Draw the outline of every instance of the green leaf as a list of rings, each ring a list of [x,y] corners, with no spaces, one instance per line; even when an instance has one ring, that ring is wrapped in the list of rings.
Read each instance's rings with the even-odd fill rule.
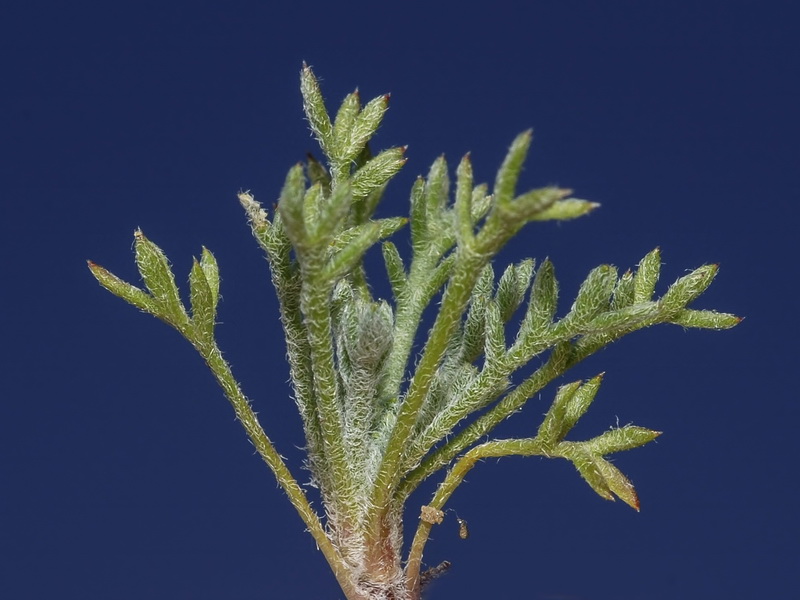
[[[325,153],[330,157],[334,144],[331,121],[325,106],[318,82],[310,67],[304,64],[301,73],[301,91],[303,99],[303,107],[310,126]]]
[[[660,248],[655,248],[642,259],[639,264],[634,279],[634,302],[646,302],[652,299],[655,289],[656,284],[659,278],[661,265]]]
[[[326,199],[324,198],[322,186],[315,184],[306,189],[303,198],[303,221],[309,237],[309,243],[318,243],[320,239],[320,235],[319,230],[327,225],[324,221],[321,216]]]
[[[330,247],[334,250],[340,250],[348,246],[357,238],[363,235],[365,230],[372,230],[377,225],[378,239],[384,238],[390,236],[404,226],[409,221],[405,218],[399,217],[392,217],[390,218],[380,219],[368,222],[348,228],[338,234],[330,243]]]
[[[528,130],[515,137],[497,174],[493,190],[495,198],[495,202],[498,207],[510,205],[514,198],[516,187],[520,173],[532,140],[532,130]]]
[[[731,328],[739,324],[743,318],[727,313],[721,313],[710,310],[698,310],[684,309],[671,319],[672,323],[686,327],[718,330]]]
[[[192,309],[192,321],[199,339],[207,343],[212,343],[216,314],[216,307],[215,298],[204,271],[199,262],[195,259],[189,276],[190,288],[190,297]]]
[[[219,289],[220,285],[219,270],[217,262],[212,253],[203,246],[200,262],[200,266],[202,269],[212,294],[212,300],[215,308],[219,300]]]
[[[525,339],[542,338],[553,322],[557,308],[558,296],[558,284],[555,276],[553,264],[549,259],[545,259],[536,272],[532,286],[526,313],[520,328],[520,337]]]
[[[584,383],[574,382],[560,387],[553,402],[540,427],[537,436],[544,444],[551,446],[561,441],[569,432],[588,409],[595,397],[602,382],[603,373]]]
[[[537,432],[537,438],[544,444],[546,448],[550,448],[562,440],[568,431],[564,424],[566,408],[577,390],[581,384],[580,380],[559,387],[553,402]]]
[[[678,312],[695,299],[706,290],[713,280],[718,270],[718,265],[712,264],[702,266],[689,274],[677,280],[667,291],[662,297],[659,302],[665,310]]]
[[[247,215],[248,220],[251,227],[251,231],[261,247],[268,252],[268,240],[271,227],[267,214],[260,203],[254,199],[253,195],[248,192],[239,192],[238,198]]]
[[[411,191],[410,198],[410,217],[412,246],[416,254],[422,253],[428,243],[428,219],[426,205],[426,183],[425,179],[421,177],[417,177]]]
[[[407,276],[403,261],[395,245],[391,242],[386,241],[382,245],[382,252],[387,273],[394,297],[398,298],[404,293],[407,283]]]
[[[324,200],[320,205],[317,224],[315,234],[316,242],[322,244],[328,244],[336,233],[340,230],[350,210],[352,202],[352,196],[350,192],[350,185],[346,182],[344,182],[334,188],[332,195]]]
[[[628,269],[619,279],[614,290],[611,305],[611,310],[619,310],[630,306],[634,301],[634,274]]]
[[[599,466],[598,462],[603,461],[602,457],[598,457],[582,449],[579,444],[574,444],[569,453],[565,453],[565,457],[572,461],[581,476],[598,495],[607,500],[613,501],[614,497],[607,480]]]
[[[272,223],[268,220],[266,211],[262,209],[261,204],[254,200],[253,196],[248,193],[239,193],[239,201],[246,210],[250,223],[251,229],[259,244],[266,253],[272,268],[282,270],[286,276],[292,262],[291,254],[292,243],[287,234],[280,212],[274,212]],[[277,281],[283,278],[279,276]]]
[[[307,154],[306,171],[311,184],[317,184],[321,186],[326,196],[330,194],[331,179],[330,175],[324,166],[311,154]]]
[[[581,329],[584,334],[604,333],[611,334],[621,331],[631,331],[650,324],[660,315],[659,305],[654,302],[645,302],[635,304],[622,309],[605,312],[597,316]]]
[[[278,201],[278,208],[287,235],[296,248],[307,248],[307,225],[304,217],[305,179],[302,164],[296,164],[288,173]]]
[[[611,296],[617,283],[617,271],[612,265],[600,265],[591,271],[582,284],[570,312],[564,320],[564,327],[568,324],[570,328],[583,326],[599,314],[609,309]]]
[[[117,277],[99,265],[91,261],[87,261],[90,271],[102,286],[113,294],[119,297],[140,309],[151,314],[158,316],[159,309],[158,304],[155,299],[143,290]]]
[[[438,222],[448,200],[450,181],[448,173],[448,166],[444,156],[439,156],[432,165],[425,183],[424,208],[429,226],[431,227]]]
[[[457,179],[455,200],[456,230],[459,245],[468,245],[472,242],[474,231],[473,232],[474,222],[472,214],[473,208],[472,204],[473,198],[473,174],[471,162],[468,154],[463,157],[457,169]]]
[[[353,153],[351,140],[353,127],[357,116],[360,110],[360,100],[358,90],[346,96],[341,105],[334,121],[332,133],[333,142],[332,157],[342,162],[351,161],[357,156],[361,148],[359,148]]]
[[[570,198],[553,202],[548,207],[536,212],[528,218],[532,221],[567,220],[578,218],[587,214],[599,207],[599,203],[578,199]]]
[[[494,282],[494,272],[492,267],[489,263],[483,269],[473,289],[469,308],[464,323],[462,337],[462,353],[463,359],[470,362],[478,357],[484,349],[485,341],[486,313],[487,306],[491,301]]]
[[[486,304],[485,317],[485,345],[484,352],[486,359],[486,366],[489,367],[501,361],[506,351],[503,322],[501,318],[500,309],[495,301],[491,300]]]
[[[382,152],[370,160],[353,174],[351,183],[353,198],[362,199],[366,197],[373,191],[383,186],[400,170],[407,160],[404,156],[405,148],[392,148]]]
[[[596,395],[602,382],[604,374],[602,373],[582,384],[568,400],[565,406],[564,419],[563,417],[564,435],[569,432],[588,409]]]
[[[501,277],[498,283],[496,297],[501,316],[503,322],[507,322],[512,316],[524,299],[526,291],[530,285],[534,266],[534,261],[531,259],[527,259],[516,265],[509,265]]]
[[[145,237],[141,230],[137,229],[134,234],[135,240],[135,250],[137,267],[149,291],[158,304],[159,317],[167,321],[181,330],[188,325],[189,319],[180,297],[168,260],[159,247]]]
[[[353,220],[353,224],[360,224],[365,222],[373,216],[377,206],[382,199],[386,188],[386,184],[375,188],[369,192],[365,198],[355,199],[353,203],[354,210],[352,214]]]
[[[388,107],[390,97],[389,93],[372,99],[357,116],[354,123],[350,137],[350,146],[346,155],[352,160],[362,151],[366,144],[376,132],[383,118]]]
[[[529,191],[508,202],[501,202],[497,196],[483,226],[476,237],[473,245],[475,254],[487,256],[494,256],[506,243],[511,238],[537,214],[543,211],[570,193],[570,190],[561,189],[556,187],[547,187]]]
[[[655,431],[632,425],[627,425],[620,428],[615,428],[605,432],[602,434],[583,443],[585,448],[597,455],[604,456],[609,454],[642,446],[656,439],[662,432]]]
[[[471,201],[471,215],[473,224],[478,224],[476,223],[485,217],[492,205],[493,201],[493,196],[487,194],[488,190],[488,186],[485,184],[480,184],[474,188]]]
[[[351,299],[344,301],[342,320],[344,325],[342,338],[344,349],[353,366],[360,369],[375,372],[391,347],[393,334],[393,315],[391,309],[386,302],[363,301],[351,293]]]
[[[517,197],[506,209],[506,215],[505,220],[510,221],[516,221],[515,225],[518,229],[525,223],[536,220],[545,220],[547,219],[536,218],[546,213],[555,204],[562,198],[571,193],[571,190],[562,189],[555,187],[547,187],[531,190]]]
[[[585,449],[579,443],[570,445],[569,450],[564,453],[564,457],[572,461],[579,473],[595,492],[605,499],[614,501],[614,494],[637,511],[639,510],[639,501],[632,483],[613,465],[602,457],[593,454]]]
[[[597,469],[603,477],[610,491],[638,512],[640,508],[639,500],[633,485],[621,471],[611,463],[603,458],[597,457],[595,463]]]
[[[335,248],[341,248],[334,254],[324,270],[323,277],[332,281],[337,279],[350,271],[358,265],[365,252],[382,238],[392,234],[404,225],[407,221],[403,218],[389,218],[369,222],[349,229],[341,233],[331,245]]]

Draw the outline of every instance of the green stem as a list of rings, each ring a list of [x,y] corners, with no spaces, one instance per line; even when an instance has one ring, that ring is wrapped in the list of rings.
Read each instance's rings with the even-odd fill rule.
[[[274,473],[279,484],[284,490],[330,565],[339,583],[349,598],[358,598],[354,585],[349,579],[347,567],[341,556],[329,539],[318,516],[308,501],[304,492],[295,479],[259,423],[256,415],[217,346],[209,347],[197,347],[220,385],[253,444],[264,461]]]
[[[420,409],[426,397],[437,368],[465,309],[478,276],[489,257],[474,254],[460,248],[458,261],[444,295],[441,307],[406,397],[402,405],[393,431],[388,443],[374,488],[369,519],[369,531],[373,539],[377,539],[380,529],[380,524],[400,475],[398,471],[399,463],[406,448]]]
[[[314,392],[314,382],[310,346],[304,325],[300,302],[302,284],[298,272],[292,269],[288,251],[284,253],[274,252],[265,246],[278,299],[287,348],[287,354],[296,402],[299,408],[302,419],[308,447],[308,456],[313,474],[317,479],[324,495],[330,494],[332,486],[327,476],[329,471],[326,467],[327,463]]]
[[[327,463],[332,469],[333,495],[332,501],[339,511],[345,510],[349,522],[355,517],[354,497],[345,450],[341,410],[338,403],[336,371],[334,362],[332,328],[330,308],[330,284],[322,279],[318,270],[309,266],[304,274],[304,286],[301,303],[308,337],[317,401],[319,420]],[[309,259],[307,265],[323,264],[322,261]]]
[[[400,394],[400,388],[421,320],[421,316],[430,300],[429,296],[420,294],[420,290],[430,286],[428,281],[440,256],[435,254],[431,254],[414,260],[405,286],[402,295],[396,299],[397,305],[393,342],[391,350],[387,360],[385,370],[388,374],[385,389],[388,393],[389,397],[398,398]]]
[[[475,465],[477,461],[486,458],[512,455],[520,455],[524,456],[539,455],[546,456],[545,447],[535,438],[530,439],[504,440],[498,440],[479,445],[473,448],[457,461],[437,489],[435,494],[428,506],[441,511],[444,505],[464,479],[466,475]],[[406,585],[413,598],[419,592],[419,578],[422,558],[424,547],[429,537],[432,524],[420,519],[410,550],[406,566]]]

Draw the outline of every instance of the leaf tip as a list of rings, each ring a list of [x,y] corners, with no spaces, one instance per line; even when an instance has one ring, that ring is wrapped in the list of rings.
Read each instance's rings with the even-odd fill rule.
[[[87,260],[87,265],[91,273],[97,278],[101,277],[104,274],[108,274],[108,272],[105,268],[91,260]]]

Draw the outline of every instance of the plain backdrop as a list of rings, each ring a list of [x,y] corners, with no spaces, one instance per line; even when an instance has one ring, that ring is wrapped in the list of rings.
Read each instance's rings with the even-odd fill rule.
[[[470,523],[471,539],[460,541],[453,518],[435,530],[424,559],[430,566],[449,559],[454,567],[430,589],[429,599],[635,600],[791,598],[798,588],[797,425],[798,85],[797,15],[792,2],[421,2],[161,2],[19,2],[4,8],[0,26],[2,89],[0,93],[0,370],[0,597],[10,599],[341,599],[324,559],[269,472],[259,460],[199,357],[177,333],[101,290],[85,267],[88,258],[135,282],[131,235],[138,226],[167,252],[181,285],[203,244],[216,254],[223,278],[218,340],[277,447],[302,482],[302,432],[290,394],[282,336],[268,271],[235,197],[244,188],[271,207],[289,167],[317,148],[303,119],[298,84],[302,60],[314,66],[331,109],[356,86],[365,100],[391,91],[391,106],[374,146],[408,145],[408,164],[388,189],[380,215],[405,215],[410,184],[443,152],[452,167],[470,150],[478,181],[491,181],[512,137],[532,126],[535,138],[520,187],[560,184],[603,207],[580,221],[530,226],[497,258],[500,265],[529,256],[553,259],[562,287],[562,315],[587,271],[605,261],[625,270],[658,245],[665,261],[659,291],[692,268],[711,262],[722,265],[715,283],[695,304],[747,317],[734,331],[714,332],[663,326],[636,333],[584,362],[559,383],[607,372],[595,404],[575,432],[576,440],[629,421],[666,432],[653,444],[615,458],[640,491],[642,512],[598,498],[566,462],[513,458],[479,464],[448,505]],[[551,386],[499,429],[497,436],[532,435],[555,390]],[[410,526],[440,476],[411,499]],[[387,290],[375,261],[376,292]]]

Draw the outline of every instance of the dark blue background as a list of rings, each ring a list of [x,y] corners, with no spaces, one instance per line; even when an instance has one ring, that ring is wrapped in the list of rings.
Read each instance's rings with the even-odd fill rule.
[[[2,402],[0,412],[0,596],[5,598],[334,599],[342,596],[312,539],[252,448],[199,357],[177,333],[101,290],[84,265],[88,257],[135,282],[131,232],[138,226],[167,252],[182,282],[202,244],[216,253],[223,279],[219,340],[268,432],[299,478],[302,436],[289,391],[282,338],[266,266],[234,195],[248,188],[265,204],[273,203],[288,168],[315,147],[302,117],[297,77],[303,59],[314,66],[331,106],[358,85],[365,100],[390,90],[393,100],[376,146],[409,144],[409,162],[388,192],[382,214],[405,214],[409,185],[443,151],[454,165],[470,149],[478,180],[491,180],[512,136],[531,125],[536,130],[523,186],[559,183],[604,206],[582,221],[529,227],[500,258],[500,264],[528,256],[555,261],[566,308],[583,276],[601,261],[628,268],[658,244],[665,260],[661,290],[691,267],[719,261],[720,276],[696,305],[747,316],[739,328],[721,333],[661,327],[633,335],[582,364],[562,382],[606,371],[605,383],[577,435],[592,436],[618,420],[665,431],[656,444],[619,456],[615,462],[636,482],[642,513],[600,500],[565,462],[511,458],[479,465],[449,505],[470,522],[471,539],[459,541],[452,518],[436,530],[425,557],[430,565],[449,558],[455,566],[433,588],[429,598],[529,598],[535,600],[633,600],[790,598],[798,589],[797,395],[798,101],[796,19],[790,2],[318,3],[159,2],[127,3],[16,2],[1,19],[2,75],[0,250],[2,254]],[[552,396],[552,388],[502,427],[498,435],[531,435]],[[413,498],[412,517],[431,495],[430,485]]]

